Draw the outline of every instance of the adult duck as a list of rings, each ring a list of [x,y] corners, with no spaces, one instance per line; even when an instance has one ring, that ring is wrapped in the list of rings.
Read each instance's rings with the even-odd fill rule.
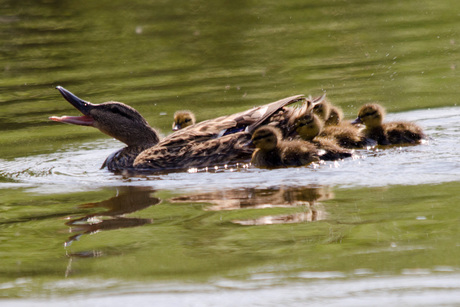
[[[275,168],[293,166],[300,166],[319,161],[319,154],[317,148],[311,143],[299,140],[286,141],[282,140],[282,133],[278,128],[269,126],[262,126],[256,130],[252,136],[252,142],[256,148],[252,155],[251,164],[260,168]]]
[[[365,128],[364,132],[367,137],[376,141],[380,145],[412,144],[416,144],[421,142],[426,137],[421,127],[413,123],[404,121],[383,123],[383,121],[385,114],[385,110],[381,105],[374,103],[363,105],[358,112],[358,117],[351,123],[356,124],[364,124]]]
[[[245,145],[249,142],[255,129],[264,124],[268,124],[278,127],[287,135],[294,132],[293,126],[296,117],[304,113],[315,103],[319,102],[323,97],[316,99],[307,99],[302,95],[293,96],[268,104],[230,115],[204,121],[177,131],[160,141],[159,135],[136,110],[123,103],[111,101],[99,104],[93,104],[78,97],[62,87],[56,87],[64,98],[83,114],[83,116],[73,116],[49,117],[54,121],[98,128],[102,132],[126,144],[124,148],[112,154],[105,161],[102,167],[106,167],[111,171],[120,171],[126,169],[153,171],[158,171],[204,167],[237,162],[249,161],[254,149]],[[301,107],[287,107],[296,102],[304,103]]]

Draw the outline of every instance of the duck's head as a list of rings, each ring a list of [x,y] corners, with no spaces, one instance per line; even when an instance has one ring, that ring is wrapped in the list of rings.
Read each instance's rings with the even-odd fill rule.
[[[322,121],[315,113],[306,113],[298,118],[295,123],[296,131],[297,133],[303,140],[310,141],[319,134],[322,130],[324,125]]]
[[[253,134],[251,139],[253,145],[261,150],[266,151],[270,151],[276,148],[278,142],[282,139],[282,135],[281,131],[277,128],[269,126],[262,126],[256,130]]]
[[[158,134],[154,129],[150,127],[146,120],[133,108],[125,104],[118,102],[107,102],[99,104],[95,104],[82,100],[72,93],[59,85],[57,88],[66,100],[84,115],[82,116],[63,116],[59,117],[55,116],[49,118],[53,121],[83,126],[91,126],[97,128],[102,132],[121,141],[129,146],[148,145],[153,145],[159,142],[159,138]]]
[[[383,107],[378,104],[373,103],[375,104],[369,104],[363,105],[360,109],[358,113],[358,117],[351,123],[353,124],[364,124],[366,127],[371,128],[381,126],[385,113],[385,111]]]
[[[195,124],[195,118],[194,114],[190,111],[182,110],[183,111],[178,111],[174,113],[174,121],[172,126],[172,130],[175,131],[179,130],[184,128]]]
[[[313,111],[321,120],[325,121],[329,118],[331,109],[331,106],[327,99],[323,99],[317,103],[313,105]]]

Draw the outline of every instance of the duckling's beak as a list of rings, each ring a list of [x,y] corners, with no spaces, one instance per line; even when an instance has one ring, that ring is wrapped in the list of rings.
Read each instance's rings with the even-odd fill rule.
[[[63,116],[59,117],[55,116],[49,117],[49,119],[54,121],[78,125],[89,126],[93,126],[95,120],[91,117],[90,112],[94,105],[89,102],[83,100],[61,86],[55,87],[58,89],[64,98],[83,114],[83,116]]]
[[[181,125],[179,124],[175,124],[172,128],[173,131],[177,131],[181,129]]]
[[[358,124],[362,124],[363,122],[361,118],[359,117],[358,117],[353,121],[350,123],[354,125]]]

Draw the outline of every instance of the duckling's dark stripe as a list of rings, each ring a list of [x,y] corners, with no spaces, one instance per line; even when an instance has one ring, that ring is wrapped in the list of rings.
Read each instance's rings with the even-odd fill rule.
[[[252,140],[255,141],[266,138],[271,136],[273,134],[263,134],[265,135],[260,135],[253,138]]]
[[[376,111],[370,111],[372,112],[368,112],[362,115],[361,117],[373,116],[374,115],[378,112]]]

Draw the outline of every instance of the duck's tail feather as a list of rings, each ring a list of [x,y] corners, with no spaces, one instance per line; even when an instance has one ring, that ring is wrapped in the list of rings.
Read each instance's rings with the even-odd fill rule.
[[[252,134],[262,123],[276,112],[281,108],[290,104],[301,101],[305,99],[304,95],[297,95],[295,96],[289,97],[269,104],[265,106],[263,110],[261,110],[265,113],[256,121],[250,125],[246,128],[246,131]]]

